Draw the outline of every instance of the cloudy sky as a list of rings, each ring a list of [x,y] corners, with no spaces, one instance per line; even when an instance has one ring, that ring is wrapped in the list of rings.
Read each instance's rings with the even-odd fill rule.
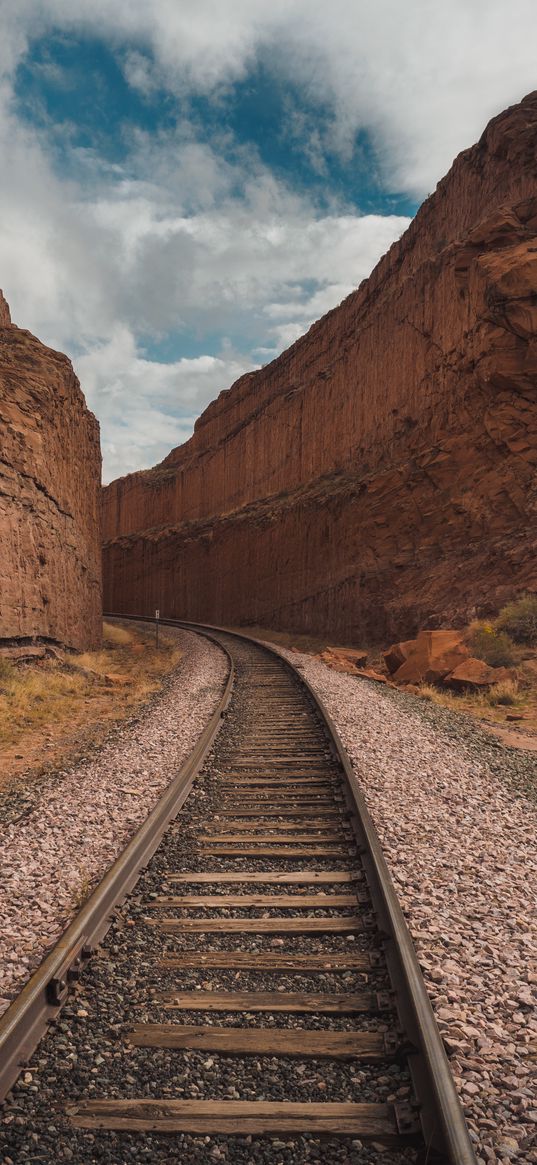
[[[360,282],[400,233],[460,150],[476,141],[489,118],[537,86],[537,6],[529,0],[415,0],[183,0],[0,0],[0,280],[16,322],[72,357],[88,401],[101,423],[106,479],[155,463],[187,436],[203,406],[244,371],[269,361]]]

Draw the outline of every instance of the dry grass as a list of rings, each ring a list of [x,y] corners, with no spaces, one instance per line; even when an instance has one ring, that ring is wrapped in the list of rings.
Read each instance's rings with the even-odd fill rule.
[[[516,680],[505,680],[495,685],[485,693],[483,694],[483,698],[489,706],[514,706],[525,702],[525,697],[521,691],[519,682]]]
[[[82,675],[61,671],[57,667],[33,666],[11,667],[11,674],[6,676],[5,671],[0,681],[0,744],[12,742],[20,738],[26,727],[61,720],[69,715],[74,703],[85,691],[87,683]]]
[[[517,680],[506,680],[483,692],[467,692],[463,694],[456,694],[444,688],[438,688],[428,684],[421,684],[416,694],[421,698],[447,708],[452,711],[463,711],[480,718],[489,718],[494,711],[503,708],[522,708],[526,705],[528,696]]]
[[[101,651],[43,659],[27,664],[15,664],[0,657],[0,727],[1,783],[26,767],[43,763],[44,758],[56,761],[61,757],[82,751],[85,743],[102,738],[114,720],[121,720],[161,687],[164,678],[179,662],[181,655],[173,639],[161,633],[159,652],[155,649],[154,632],[105,623],[103,631],[103,647]]]
[[[437,688],[430,684],[422,683],[419,687],[415,694],[420,698],[448,708],[451,710],[461,710],[461,699],[453,693],[446,689]]]
[[[134,639],[133,631],[118,625],[105,622],[103,624],[103,643],[115,646],[125,646],[132,643]]]

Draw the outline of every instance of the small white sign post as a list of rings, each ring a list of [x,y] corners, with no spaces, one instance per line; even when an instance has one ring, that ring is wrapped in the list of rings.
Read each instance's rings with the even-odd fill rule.
[[[160,613],[159,609],[155,609],[156,631],[156,649],[159,650],[159,623]]]

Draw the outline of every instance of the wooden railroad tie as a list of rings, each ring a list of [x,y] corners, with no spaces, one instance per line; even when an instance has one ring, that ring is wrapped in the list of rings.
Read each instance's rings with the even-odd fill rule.
[[[246,787],[255,786],[263,786],[271,791],[275,788],[280,788],[284,781],[290,785],[307,788],[312,787],[331,788],[340,782],[328,780],[324,777],[300,776],[285,774],[285,778],[281,777],[253,776],[227,776],[219,779],[218,784],[222,786],[237,785]]]
[[[216,814],[211,825],[205,825],[203,831],[204,836],[207,836],[210,830],[215,828],[215,823],[225,830],[240,830],[251,829],[256,831],[277,829],[290,831],[304,829],[304,818],[285,821],[281,821],[276,817],[272,820],[264,813],[262,821],[245,821],[240,818],[221,820],[219,814]],[[332,819],[312,817],[308,813],[307,824],[313,829],[326,829],[331,826],[337,829],[350,829],[349,825],[344,820],[338,821],[337,817]]]
[[[322,795],[341,795],[341,782],[323,780],[319,782],[311,780],[301,783],[294,780],[292,774],[284,773],[273,784],[263,779],[252,782],[229,782],[217,781],[214,792],[237,796],[248,795],[253,796],[258,795],[261,786],[265,796],[294,793],[301,797],[312,797]]]
[[[270,752],[270,764],[297,765],[306,761],[316,761],[319,768],[327,761],[331,759],[329,751],[318,747],[300,746],[302,747],[291,747],[286,750],[282,748],[264,751]],[[266,757],[260,757],[259,751],[249,748],[242,750],[234,750],[232,756],[229,757],[229,763],[239,768],[246,768],[253,765],[257,768],[263,767]]]
[[[384,999],[374,992],[364,992],[357,994],[335,994],[280,992],[223,992],[203,991],[181,992],[170,991],[157,997],[155,1001],[164,1003],[170,1010],[182,1010],[255,1013],[253,1012],[313,1013],[347,1015],[373,1013],[380,1010]]]
[[[268,757],[265,752],[262,758],[258,756],[243,760],[231,758],[225,763],[225,773],[231,771],[241,776],[265,777],[269,776],[280,779],[287,777],[293,777],[301,769],[304,776],[321,778],[326,780],[328,776],[332,777],[334,771],[329,769],[329,763],[327,758],[310,758],[290,755],[286,757],[279,754]],[[215,784],[219,784],[223,777],[224,773],[221,778],[215,777]]]
[[[253,817],[263,817],[269,812],[278,815],[285,813],[296,815],[310,819],[313,814],[323,813],[327,810],[333,810],[337,815],[344,807],[339,797],[319,797],[314,800],[283,796],[279,792],[277,797],[272,797],[262,800],[249,796],[234,800],[228,797],[220,803],[218,811],[221,817],[225,814],[231,817],[237,813],[252,813]]]
[[[227,832],[203,835],[198,844],[205,846],[208,843],[248,843],[289,844],[290,839],[286,836],[279,837],[277,831],[279,826],[275,825],[273,832],[265,833],[231,833]],[[337,827],[328,831],[324,830],[314,830],[304,833],[295,832],[292,842],[309,844],[320,842],[339,842],[345,841],[345,837]]]
[[[326,916],[318,918],[305,917],[291,918],[282,917],[248,918],[181,918],[169,917],[156,920],[150,917],[146,920],[148,924],[161,930],[169,932],[196,933],[217,933],[292,934],[326,934],[330,933],[349,934],[362,933],[366,928],[363,918],[350,916]]]
[[[156,1023],[136,1024],[127,1035],[128,1042],[139,1047],[158,1047],[174,1049],[212,1051],[237,1055],[271,1056],[365,1060],[374,1061],[392,1059],[398,1050],[392,1035],[378,1032],[334,1031],[313,1031],[305,1029],[279,1028],[246,1028]]]
[[[234,907],[268,909],[315,909],[325,907],[355,907],[361,902],[367,902],[369,896],[364,892],[345,894],[324,894],[320,893],[311,895],[292,894],[286,895],[241,894],[197,895],[192,894],[177,896],[159,896],[146,903],[146,908],[162,909],[163,907],[184,908],[200,907],[209,909]]]
[[[217,870],[200,873],[189,871],[166,876],[166,881],[181,883],[207,883],[211,884],[226,883],[306,884],[312,885],[318,883],[349,883],[359,880],[363,880],[363,875],[344,870],[320,871],[298,871],[290,872],[286,871],[224,872]]]
[[[333,790],[318,790],[294,788],[289,784],[282,781],[274,789],[244,788],[239,789],[231,787],[222,790],[222,799],[263,801],[274,798],[277,803],[288,799],[298,802],[343,801],[339,786]]]
[[[169,969],[225,969],[280,972],[304,974],[321,973],[334,973],[352,971],[361,973],[368,972],[376,966],[375,955],[369,952],[359,952],[355,954],[335,953],[299,955],[277,952],[211,951],[182,952],[168,955],[159,960],[158,966]]]
[[[399,1141],[396,1111],[392,1105],[370,1103],[338,1102],[319,1103],[197,1100],[132,1099],[128,1100],[101,1100],[81,1101],[67,1110],[72,1125],[78,1128],[141,1132],[245,1135],[312,1134],[346,1135],[365,1140]]]
[[[323,812],[330,809],[336,812],[347,809],[345,804],[339,796],[324,793],[314,794],[310,793],[306,795],[285,789],[271,795],[264,791],[242,793],[230,791],[223,795],[215,808],[215,812],[219,814],[223,811],[236,809],[239,813],[245,810],[251,809],[261,812],[269,810],[272,816],[278,815],[280,810],[288,809],[297,811],[306,810],[312,815],[316,812]]]
[[[261,845],[254,847],[239,848],[234,845],[222,845],[206,844],[201,846],[206,854],[213,856],[248,857],[248,856],[261,857],[267,856],[279,858],[312,857],[328,857],[333,858],[346,851],[347,847],[340,845],[335,845],[320,847],[313,845],[307,848],[304,846],[298,847],[282,845],[270,847]]]
[[[319,767],[323,765],[334,765],[338,763],[328,746],[311,740],[311,733],[301,733],[300,739],[289,738],[289,734],[283,736],[252,740],[248,745],[227,748],[221,756],[220,763],[247,765],[261,767],[265,763],[281,760],[286,763],[290,761],[298,766],[305,766],[311,763]]]
[[[290,817],[299,821],[304,817],[310,821],[316,822],[321,821],[330,821],[345,820],[349,815],[338,809],[318,809],[316,817],[311,817],[311,811],[299,809],[268,809],[264,805],[262,809],[218,809],[218,817],[253,817],[272,818]]]
[[[264,784],[243,786],[239,784],[226,786],[225,791],[225,796],[241,797],[245,794],[251,796],[271,797],[275,795],[279,797],[281,793],[294,793],[300,797],[307,795],[314,798],[320,794],[324,796],[332,796],[331,787],[325,784],[321,785],[297,785],[294,789],[292,784],[286,781],[277,783],[273,788]]]
[[[292,742],[289,738],[289,734],[282,730],[272,731],[265,734],[257,733],[249,741],[248,754],[264,756],[265,752],[277,750],[281,753],[288,753],[299,754],[307,759],[312,746],[312,735],[306,728],[299,731],[293,731]],[[333,758],[328,757],[321,744],[320,749],[323,756],[333,763]],[[230,757],[237,754],[230,751]],[[317,753],[319,752],[319,745],[316,745]]]

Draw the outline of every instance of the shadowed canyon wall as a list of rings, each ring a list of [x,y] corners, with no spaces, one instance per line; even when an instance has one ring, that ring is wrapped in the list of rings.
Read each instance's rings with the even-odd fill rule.
[[[461,154],[408,229],[358,289],[269,366],[244,376],[210,405],[197,422],[194,436],[155,468],[114,481],[103,493],[105,604],[107,610],[149,613],[158,605],[163,615],[336,634],[345,638],[412,634],[426,619],[446,623],[491,610],[520,589],[537,587],[537,93],[491,121],[478,144]]]
[[[0,641],[42,639],[76,648],[96,647],[101,635],[100,457],[99,426],[88,409],[68,357],[47,348],[29,332],[13,326],[5,299],[0,295]]]

